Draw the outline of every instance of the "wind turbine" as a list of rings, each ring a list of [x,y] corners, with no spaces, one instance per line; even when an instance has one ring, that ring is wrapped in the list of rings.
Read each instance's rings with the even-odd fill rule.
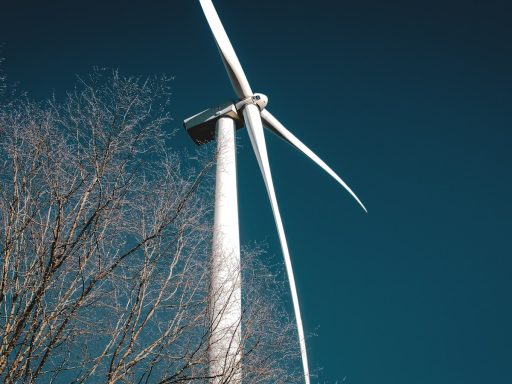
[[[306,155],[344,187],[366,212],[365,206],[347,184],[323,161],[279,122],[266,108],[268,99],[265,95],[253,92],[211,0],[199,0],[203,11],[214,37],[227,72],[236,95],[237,100],[201,112],[185,120],[184,125],[193,140],[199,145],[206,143],[216,138],[218,150],[216,180],[215,208],[211,287],[215,294],[210,293],[211,320],[212,324],[209,346],[210,366],[209,371],[213,382],[221,382],[217,378],[229,376],[228,382],[241,383],[240,360],[241,356],[240,335],[241,304],[240,281],[240,261],[236,175],[235,130],[245,125],[262,174],[271,205],[283,254],[296,320],[305,380],[306,384],[310,383],[307,353],[301,314],[291,259],[273,184],[265,140],[263,126]],[[228,365],[237,367],[227,372]]]

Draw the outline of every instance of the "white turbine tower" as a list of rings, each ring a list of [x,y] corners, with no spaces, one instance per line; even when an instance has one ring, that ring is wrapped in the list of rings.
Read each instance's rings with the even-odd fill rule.
[[[241,368],[239,363],[242,351],[240,332],[241,310],[240,277],[240,257],[236,181],[235,130],[245,125],[262,174],[271,205],[284,258],[296,320],[305,380],[306,384],[310,383],[308,363],[304,332],[292,264],[273,184],[264,135],[263,125],[306,155],[342,185],[366,212],[362,202],[342,179],[324,162],[289,131],[266,109],[268,99],[264,94],[253,93],[238,59],[211,0],[200,0],[201,6],[211,29],[233,87],[238,99],[204,111],[185,120],[184,125],[195,142],[200,145],[217,138],[218,156],[217,160],[213,254],[212,259],[210,305],[211,328],[209,346],[210,367],[209,372],[213,383],[220,382],[241,383]]]

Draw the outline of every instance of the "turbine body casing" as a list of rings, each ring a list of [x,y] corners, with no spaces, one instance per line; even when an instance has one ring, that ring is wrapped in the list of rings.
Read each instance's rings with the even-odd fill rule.
[[[243,125],[243,121],[239,115],[233,102],[227,102],[216,107],[209,108],[195,115],[184,120],[183,124],[188,133],[196,144],[199,145],[205,144],[215,139],[216,123],[219,118],[224,117],[229,117],[233,119],[235,123],[236,129],[240,129]]]

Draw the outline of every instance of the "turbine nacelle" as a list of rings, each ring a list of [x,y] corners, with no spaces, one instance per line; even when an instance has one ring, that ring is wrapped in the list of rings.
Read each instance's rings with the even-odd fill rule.
[[[235,122],[237,129],[243,127],[243,117],[242,112],[245,107],[250,104],[256,105],[260,111],[264,110],[268,103],[268,97],[260,92],[253,95],[243,99],[235,103],[231,102],[227,102],[216,107],[209,108],[189,118],[184,121],[184,127],[197,145],[205,144],[215,139],[215,129],[216,121],[222,117],[231,117]]]
[[[217,120],[222,117],[231,117],[235,122],[237,130],[243,126],[243,120],[239,114],[238,110],[233,102],[227,102],[218,106],[209,108],[195,115],[184,120],[184,126],[190,136],[197,145],[203,145],[215,139],[215,132]]]

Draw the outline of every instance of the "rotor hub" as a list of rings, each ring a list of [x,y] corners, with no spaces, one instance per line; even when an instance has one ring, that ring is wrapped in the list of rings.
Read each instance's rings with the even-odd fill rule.
[[[259,109],[261,112],[267,106],[268,102],[268,98],[266,95],[259,93],[255,93],[255,94],[239,101],[235,104],[235,107],[237,111],[241,111],[246,105],[251,104],[256,105]]]

